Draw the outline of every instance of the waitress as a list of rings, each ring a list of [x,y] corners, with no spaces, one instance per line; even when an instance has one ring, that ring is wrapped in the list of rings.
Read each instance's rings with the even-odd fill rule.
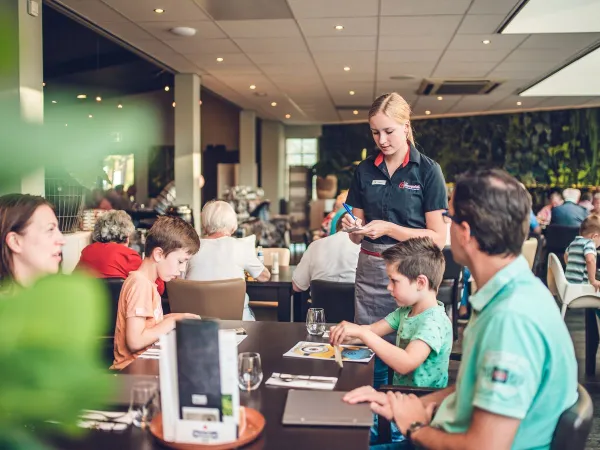
[[[445,180],[439,165],[434,161],[422,154],[415,148],[410,119],[410,105],[397,93],[387,93],[376,99],[369,112],[369,123],[373,137],[380,151],[361,162],[357,168],[348,194],[347,203],[354,208],[352,212],[357,219],[356,224],[349,215],[344,216],[343,223],[344,229],[366,224],[361,230],[350,233],[351,240],[361,246],[356,275],[355,296],[356,324],[371,324],[383,318],[397,308],[396,302],[387,290],[388,279],[381,253],[398,242],[417,237],[431,237],[438,246],[443,247],[446,242],[447,227],[441,213],[448,208]],[[376,389],[382,384],[387,384],[388,368],[378,357],[375,362],[374,385]],[[395,335],[390,335],[385,338],[395,344]]]

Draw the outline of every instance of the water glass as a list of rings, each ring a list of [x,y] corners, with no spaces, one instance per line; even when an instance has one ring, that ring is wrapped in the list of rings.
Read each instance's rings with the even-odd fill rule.
[[[262,367],[260,354],[252,352],[243,352],[238,355],[238,382],[239,388],[243,391],[251,391],[257,389],[260,385],[263,379]]]
[[[321,336],[325,333],[326,327],[325,312],[323,308],[309,308],[307,313],[306,320],[306,326],[307,330],[310,335]]]
[[[132,384],[131,395],[131,399],[129,409],[129,414],[131,415],[133,424],[138,427],[145,428],[149,425],[154,415],[158,412],[159,408],[158,387],[156,383],[146,382],[140,382]]]

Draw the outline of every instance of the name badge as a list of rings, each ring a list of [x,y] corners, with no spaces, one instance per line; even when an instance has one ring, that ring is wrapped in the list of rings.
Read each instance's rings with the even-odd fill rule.
[[[372,183],[372,185],[386,185],[386,180],[373,180]]]

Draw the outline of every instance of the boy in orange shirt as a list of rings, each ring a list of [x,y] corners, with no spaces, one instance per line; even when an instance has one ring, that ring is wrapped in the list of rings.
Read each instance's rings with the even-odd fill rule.
[[[167,282],[179,276],[186,268],[187,261],[199,250],[200,242],[197,232],[191,225],[177,217],[163,216],[158,218],[148,233],[145,245],[145,257],[139,269],[131,272],[123,285],[119,299],[114,342],[114,361],[111,369],[123,369],[158,340],[160,336],[174,329],[176,320],[184,318],[199,318],[192,314],[169,314],[163,317],[161,301],[155,282],[157,278]]]

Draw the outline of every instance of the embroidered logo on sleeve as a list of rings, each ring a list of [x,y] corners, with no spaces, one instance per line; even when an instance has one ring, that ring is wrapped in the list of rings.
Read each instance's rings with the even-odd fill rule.
[[[506,383],[509,377],[509,373],[508,370],[497,367],[494,367],[491,376],[492,382]]]
[[[420,191],[421,190],[421,186],[417,184],[412,185],[405,181],[401,181],[403,182],[399,183],[399,187],[400,189],[404,189],[416,191]]]
[[[386,180],[373,180],[372,183],[372,185],[386,185]]]
[[[523,396],[520,390],[523,390],[527,382],[527,378],[531,371],[531,363],[521,355],[504,351],[487,351],[483,359],[483,363],[478,371],[477,390],[480,394],[497,398],[501,398],[505,401],[509,401],[514,402],[515,406],[521,402]]]

